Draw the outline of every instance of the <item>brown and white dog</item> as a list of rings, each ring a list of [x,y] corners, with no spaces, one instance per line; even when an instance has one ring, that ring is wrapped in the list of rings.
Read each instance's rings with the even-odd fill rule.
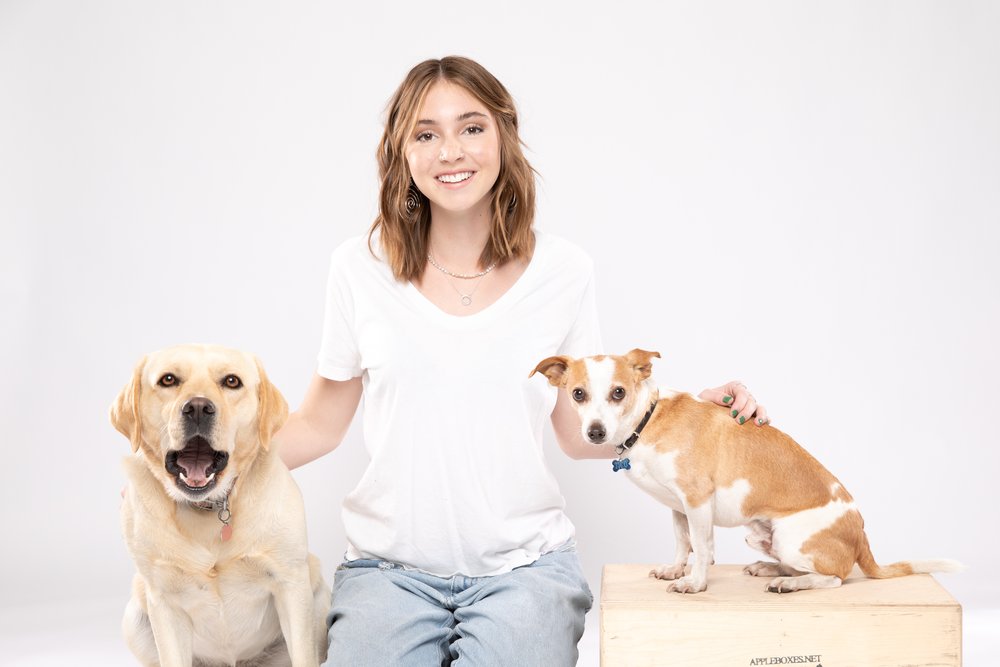
[[[780,593],[806,589],[838,587],[857,563],[869,578],[887,578],[934,571],[956,571],[961,565],[947,560],[897,562],[882,568],[872,557],[861,517],[850,494],[831,473],[788,436],[772,426],[741,427],[719,407],[681,392],[661,396],[651,376],[651,360],[660,354],[636,349],[623,356],[597,356],[580,359],[558,356],[545,359],[530,373],[542,372],[552,385],[566,389],[581,418],[584,440],[596,444],[619,443],[620,461],[613,462],[638,486],[673,510],[676,545],[676,561],[653,570],[649,575],[670,581],[667,591],[693,594],[707,589],[707,569],[713,561],[713,526],[748,526],[747,544],[778,562],[758,561],[743,570],[753,576],[773,577],[766,590]],[[685,577],[685,567],[691,551],[695,557],[689,574]]]
[[[111,422],[130,440],[133,453],[123,462],[128,481],[121,509],[123,534],[138,569],[122,624],[127,644],[143,665],[171,667],[234,665],[259,667],[284,665],[317,666],[326,656],[325,614],[330,597],[316,558],[308,553],[303,501],[296,484],[270,444],[271,438],[287,417],[287,404],[252,355],[220,347],[191,345],[171,348],[145,356],[135,367],[132,378],[110,409]]]

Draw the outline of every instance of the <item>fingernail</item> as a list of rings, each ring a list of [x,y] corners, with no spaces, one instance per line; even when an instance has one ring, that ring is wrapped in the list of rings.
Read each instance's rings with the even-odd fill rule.
[[[727,405],[733,400],[733,397],[727,395],[723,397],[723,403]]]
[[[731,411],[731,416],[735,418],[737,416],[738,412],[738,411],[734,409],[734,410]]]
[[[742,425],[745,423],[746,419],[746,418],[741,416],[739,419],[739,424]]]

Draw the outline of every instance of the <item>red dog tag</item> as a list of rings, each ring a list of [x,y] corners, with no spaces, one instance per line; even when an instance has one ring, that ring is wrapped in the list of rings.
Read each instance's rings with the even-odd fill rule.
[[[221,530],[220,534],[222,542],[226,542],[230,540],[232,535],[232,527],[228,524],[224,524]]]

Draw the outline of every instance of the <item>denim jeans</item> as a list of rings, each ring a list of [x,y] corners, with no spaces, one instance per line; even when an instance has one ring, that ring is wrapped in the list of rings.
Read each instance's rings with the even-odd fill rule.
[[[330,651],[325,667],[434,667],[450,665],[454,667],[552,667],[576,665],[578,655],[577,644],[584,630],[584,617],[594,601],[573,547],[566,547],[540,557],[536,562],[497,576],[470,578],[462,576],[440,578],[385,561],[360,559],[343,563],[335,574],[332,604],[328,617]]]

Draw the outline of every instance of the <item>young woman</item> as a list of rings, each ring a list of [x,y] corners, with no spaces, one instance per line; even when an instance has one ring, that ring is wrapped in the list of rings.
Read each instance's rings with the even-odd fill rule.
[[[527,378],[537,361],[554,354],[583,355],[601,353],[591,260],[574,245],[534,229],[534,173],[521,151],[516,112],[510,94],[488,71],[469,59],[452,57],[421,63],[411,70],[391,100],[378,156],[381,181],[380,212],[368,235],[346,242],[333,253],[318,370],[301,405],[277,436],[284,461],[293,468],[333,450],[340,442],[364,393],[363,432],[371,463],[342,508],[348,541],[347,558],[335,574],[328,665],[573,665],[592,596],[575,554],[573,526],[563,512],[564,501],[542,457],[543,422],[550,417],[561,449],[574,458],[614,458],[614,447],[584,444],[573,408],[541,378]],[[733,383],[701,394],[745,418],[768,419],[743,385]]]

